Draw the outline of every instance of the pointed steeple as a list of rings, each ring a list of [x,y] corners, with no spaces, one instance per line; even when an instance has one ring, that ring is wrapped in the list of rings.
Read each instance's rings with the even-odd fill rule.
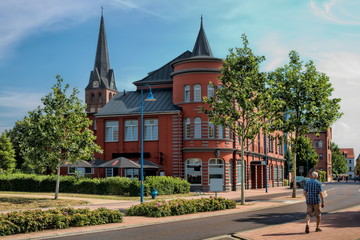
[[[99,31],[97,48],[95,61],[94,68],[97,68],[101,77],[106,77],[110,68],[109,58],[107,44],[105,29],[103,14],[101,16],[100,27]]]
[[[203,27],[203,19],[201,15],[201,21],[200,28],[195,44],[192,52],[192,56],[206,56],[213,57],[213,55],[209,44],[207,38],[206,34]]]
[[[91,73],[88,88],[101,88],[108,89],[116,91],[117,89],[115,83],[114,74],[112,69],[110,69],[110,64],[106,37],[104,20],[103,13],[103,9],[102,11],[98,39],[94,66],[94,70]]]

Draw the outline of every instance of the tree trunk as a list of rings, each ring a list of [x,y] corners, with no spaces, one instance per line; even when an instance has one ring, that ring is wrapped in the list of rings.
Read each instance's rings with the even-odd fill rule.
[[[237,166],[236,155],[237,151],[236,144],[236,135],[234,130],[233,135],[233,151],[232,162],[233,167],[232,171],[233,179],[232,186],[232,190],[235,191],[237,190]]]
[[[57,171],[56,183],[55,196],[55,200],[59,199],[58,198],[59,193],[60,177],[60,166],[58,166]]]
[[[241,172],[241,205],[245,205],[245,169],[244,152],[244,140],[245,139],[241,138],[241,161],[242,165]]]
[[[293,167],[293,181],[292,179],[293,185],[292,198],[296,198],[296,190],[297,186],[296,179],[296,170],[297,170],[296,166],[297,150],[297,145],[298,131],[295,131],[295,139],[293,147],[293,153],[294,153],[292,165]]]

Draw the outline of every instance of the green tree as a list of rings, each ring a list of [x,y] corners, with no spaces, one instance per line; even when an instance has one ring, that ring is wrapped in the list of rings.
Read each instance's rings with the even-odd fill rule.
[[[331,147],[332,157],[332,172],[335,174],[345,174],[347,171],[347,164],[345,156],[342,153],[339,148],[337,144],[333,143],[332,143]]]
[[[273,98],[282,101],[278,105],[279,109],[275,112],[282,112],[285,116],[278,116],[279,121],[275,122],[277,129],[290,134],[288,135],[292,140],[292,151],[294,154],[292,161],[293,171],[293,182],[296,182],[296,166],[297,150],[296,141],[299,137],[311,132],[318,132],[325,130],[341,116],[339,103],[341,99],[337,98],[331,99],[333,89],[328,77],[326,74],[318,72],[312,60],[304,64],[295,50],[289,53],[290,62],[283,67],[281,67],[270,73],[268,79],[268,86],[272,93]],[[296,184],[292,184],[294,185],[292,197],[296,198]]]
[[[316,166],[318,162],[318,155],[314,149],[311,140],[306,136],[300,136],[297,141],[297,175],[301,175],[299,172],[299,166],[304,166],[305,176],[307,176],[309,170]]]
[[[0,137],[0,169],[2,169],[10,172],[14,170],[16,165],[15,152],[13,148],[12,144],[10,140],[7,136],[6,133],[2,133]]]
[[[48,169],[57,171],[57,178],[55,190],[55,199],[58,199],[60,172],[60,166],[66,162],[75,163],[81,160],[90,160],[93,156],[94,152],[101,152],[101,148],[94,143],[95,137],[89,127],[92,121],[87,118],[85,107],[77,97],[78,89],[73,89],[72,93],[68,96],[67,94],[69,87],[68,83],[63,89],[62,85],[63,79],[57,76],[57,82],[52,88],[52,92],[42,98],[43,107],[39,107],[33,111],[29,112],[29,116],[25,117],[23,123],[24,133],[20,141],[21,150],[25,160],[25,163],[33,165],[46,167]]]
[[[245,196],[244,192],[245,186],[244,153],[247,143],[251,143],[254,138],[270,123],[264,120],[269,118],[268,105],[272,102],[266,90],[265,82],[266,74],[259,71],[260,63],[264,61],[266,57],[260,56],[255,56],[251,50],[246,36],[242,34],[243,48],[230,49],[221,69],[220,86],[216,88],[216,93],[214,97],[208,98],[204,97],[204,101],[210,105],[205,112],[212,123],[216,125],[220,125],[229,128],[233,134],[233,165],[236,170],[236,154],[238,151],[236,144],[236,138],[238,138],[240,145],[242,167],[241,174],[241,203],[245,205]]]

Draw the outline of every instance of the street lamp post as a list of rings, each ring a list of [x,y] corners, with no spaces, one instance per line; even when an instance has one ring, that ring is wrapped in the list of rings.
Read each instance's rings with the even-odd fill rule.
[[[144,101],[156,101],[156,100],[153,96],[152,92],[151,87],[150,85],[144,85],[144,87],[149,87],[149,93],[148,97],[144,100],[143,93],[143,88],[141,89],[140,114],[140,203],[144,202]]]

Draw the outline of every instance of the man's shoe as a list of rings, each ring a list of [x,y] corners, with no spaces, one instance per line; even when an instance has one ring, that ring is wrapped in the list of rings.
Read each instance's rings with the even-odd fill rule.
[[[306,233],[308,234],[309,232],[309,227],[310,226],[306,225],[305,232]]]
[[[315,232],[316,231],[317,232],[321,232],[323,230],[320,228],[316,228]]]

